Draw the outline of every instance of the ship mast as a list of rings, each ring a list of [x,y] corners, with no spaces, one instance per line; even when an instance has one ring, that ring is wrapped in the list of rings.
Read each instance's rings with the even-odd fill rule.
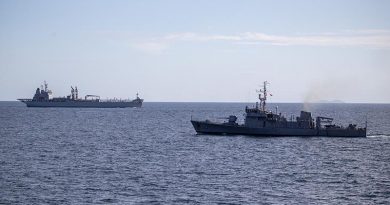
[[[267,93],[267,86],[268,82],[266,81],[264,81],[263,85],[263,89],[260,89],[259,99],[260,101],[260,107],[261,111],[265,111],[264,112],[266,111],[266,107]]]
[[[76,85],[75,90],[75,98],[77,101],[78,97],[78,90]]]
[[[73,87],[71,85],[71,99],[74,100],[75,98],[75,91]]]
[[[48,92],[48,85],[46,81],[44,81],[44,88],[45,90],[43,91]]]

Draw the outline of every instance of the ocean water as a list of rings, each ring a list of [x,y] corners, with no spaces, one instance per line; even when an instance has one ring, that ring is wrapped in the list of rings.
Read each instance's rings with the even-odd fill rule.
[[[245,103],[145,103],[143,108],[109,109],[79,108],[28,108],[17,102],[0,102],[0,204],[187,204],[390,204],[390,104],[313,104],[308,106],[314,116],[321,115],[335,118],[338,124],[356,123],[363,127],[367,116],[369,137],[364,138],[288,137],[276,137],[226,136],[196,135],[190,122],[191,117],[217,119],[234,113],[242,122]],[[277,106],[280,112],[298,115],[304,104],[269,104],[270,110]]]

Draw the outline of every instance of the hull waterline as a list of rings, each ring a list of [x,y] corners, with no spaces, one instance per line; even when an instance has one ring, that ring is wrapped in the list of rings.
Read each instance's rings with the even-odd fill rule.
[[[194,128],[198,134],[228,135],[240,135],[263,136],[268,136],[281,137],[294,136],[315,137],[313,136],[334,137],[366,137],[366,129],[355,130],[335,129],[307,129],[285,128],[252,128],[239,125],[222,124],[214,123],[206,121],[196,121],[192,120],[191,122]]]
[[[142,102],[35,102],[33,101],[25,102],[21,101],[24,103],[29,107],[59,107],[80,108],[119,108],[136,107],[140,107],[142,106]]]

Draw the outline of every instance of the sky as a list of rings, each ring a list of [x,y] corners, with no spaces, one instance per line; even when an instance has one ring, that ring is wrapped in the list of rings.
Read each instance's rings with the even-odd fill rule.
[[[46,80],[54,96],[67,96],[70,92],[70,86],[77,86],[81,95],[96,94],[104,98],[134,98],[137,92],[148,102],[256,102],[258,90],[264,81],[269,81],[270,102],[310,102],[339,100],[354,103],[390,103],[390,1],[374,0],[334,0],[320,1],[316,0],[224,1],[217,0],[177,1],[166,0],[120,1],[115,0],[51,1],[38,1],[0,0],[0,100],[15,100],[19,98],[31,98],[37,88]]]

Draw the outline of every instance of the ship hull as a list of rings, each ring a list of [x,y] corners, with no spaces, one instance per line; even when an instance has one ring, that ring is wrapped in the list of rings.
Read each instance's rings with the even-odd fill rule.
[[[142,102],[138,101],[122,102],[95,102],[85,101],[87,102],[79,101],[58,102],[33,101],[21,101],[24,103],[29,107],[59,107],[80,108],[117,108],[136,107],[140,107],[142,106]]]
[[[358,129],[354,130],[348,129],[314,129],[292,128],[254,128],[246,127],[242,125],[232,124],[222,124],[214,123],[206,121],[191,121],[192,124],[197,133],[201,134],[230,135],[241,135],[264,136],[278,136],[282,137],[291,136],[308,136],[306,137],[315,136],[338,137],[366,137],[366,129]]]

